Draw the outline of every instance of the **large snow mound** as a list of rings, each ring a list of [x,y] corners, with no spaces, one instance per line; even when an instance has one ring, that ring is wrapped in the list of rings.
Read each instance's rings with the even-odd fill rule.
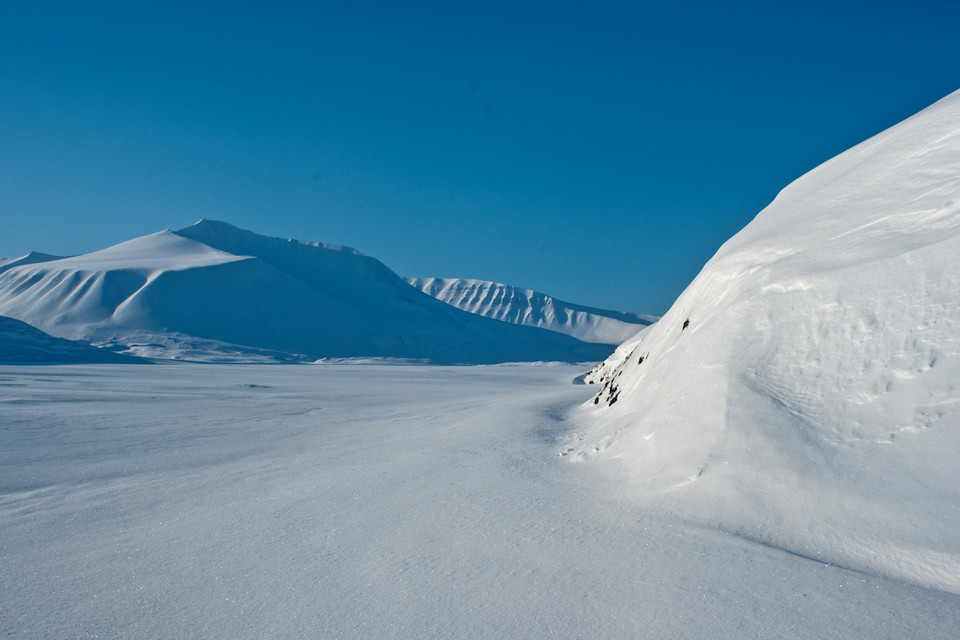
[[[494,282],[470,279],[432,278],[406,278],[411,285],[436,298],[465,311],[506,322],[527,326],[532,326],[566,334],[587,342],[610,344],[619,344],[657,320],[656,316],[651,316],[593,308],[566,302],[537,291]]]
[[[602,387],[583,415],[589,426],[566,453],[578,459],[617,459],[630,476],[636,493],[757,540],[815,558],[960,593],[960,469],[956,462],[960,437],[960,91],[809,172],[789,186],[743,230],[723,246],[658,324],[587,376]]]
[[[310,361],[320,358],[396,358],[460,364],[517,361],[597,361],[609,354],[609,347],[589,344],[556,333],[498,322],[460,311],[412,288],[379,261],[343,247],[265,237],[219,222],[205,220],[178,232],[165,230],[83,256],[12,266],[0,272],[0,313],[23,320],[55,336],[126,346],[133,352],[151,356],[209,361],[240,360]]]

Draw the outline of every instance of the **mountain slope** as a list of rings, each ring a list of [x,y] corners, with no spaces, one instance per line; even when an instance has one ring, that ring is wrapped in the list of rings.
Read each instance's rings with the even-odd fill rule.
[[[637,493],[726,529],[802,555],[960,593],[960,510],[960,473],[955,462],[960,443],[960,95],[956,93],[817,168],[788,186],[754,221],[722,247],[659,323],[587,377],[602,388],[584,416],[590,426],[568,453],[580,459],[618,459]]]
[[[325,357],[387,357],[459,363],[547,360],[585,361],[604,357],[610,350],[549,332],[508,325],[462,312],[413,289],[381,263],[352,249],[264,237],[221,223],[205,220],[179,232],[163,231],[82,256],[12,267],[0,274],[0,313],[24,320],[54,335],[127,345],[150,356],[184,357],[221,360],[228,351],[240,359],[276,354],[282,359],[313,359]]]
[[[23,322],[8,317],[0,316],[0,363],[32,364],[69,363],[128,363],[145,362],[137,358],[112,352],[105,349],[97,348],[85,343],[53,337]]]
[[[27,322],[52,334],[67,338],[100,341],[112,338],[115,329],[140,325],[147,330],[161,328],[149,318],[138,315],[140,298],[178,271],[189,271],[244,259],[177,236],[168,231],[162,231],[88,254],[55,260],[11,266],[0,274],[0,312]]]
[[[537,327],[569,335],[583,341],[608,344],[619,344],[655,321],[656,317],[591,308],[565,302],[539,292],[503,284],[472,279],[407,278],[407,282],[431,296],[465,311],[509,323]]]

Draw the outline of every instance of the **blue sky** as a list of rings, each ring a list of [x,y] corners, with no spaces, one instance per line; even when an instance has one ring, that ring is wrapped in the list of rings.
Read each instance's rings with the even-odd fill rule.
[[[164,228],[182,228],[205,216],[266,234],[349,245],[378,258],[401,275],[483,278],[522,285],[580,304],[661,314],[721,245],[798,175],[960,87],[960,4],[953,2],[806,2],[797,4],[689,2],[351,2],[208,3],[4,3],[0,10],[0,256],[14,257],[33,249],[62,254],[87,252]]]

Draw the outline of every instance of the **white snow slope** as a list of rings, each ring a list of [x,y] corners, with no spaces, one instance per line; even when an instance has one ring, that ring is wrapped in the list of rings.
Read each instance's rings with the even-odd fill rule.
[[[180,232],[162,231],[86,255],[29,264],[10,265],[0,273],[0,314],[23,320],[55,336],[128,346],[132,352],[158,357],[183,357],[208,360],[273,357],[279,360],[357,357],[403,358],[458,364],[515,361],[586,361],[603,359],[610,349],[544,330],[510,325],[462,312],[414,289],[378,261],[348,248],[264,237],[220,222],[203,220]]]
[[[406,278],[411,285],[440,300],[468,312],[510,323],[541,328],[569,335],[583,341],[607,344],[619,344],[657,320],[657,316],[651,316],[591,308],[562,301],[536,291],[493,282],[468,279],[420,278]]]
[[[603,386],[594,401],[583,407],[585,428],[567,453],[578,459],[616,459],[638,500],[657,502],[743,536],[808,557],[960,594],[960,281],[960,91],[817,168],[792,183],[742,231],[724,245],[662,319],[645,336],[587,377]]]

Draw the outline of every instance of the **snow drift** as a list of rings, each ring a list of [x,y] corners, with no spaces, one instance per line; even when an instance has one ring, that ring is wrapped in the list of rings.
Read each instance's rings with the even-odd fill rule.
[[[301,359],[368,357],[415,359],[449,363],[480,363],[553,360],[570,361],[600,360],[609,353],[609,347],[588,344],[556,333],[501,323],[457,310],[413,288],[378,261],[349,248],[265,237],[219,222],[203,220],[181,232],[162,231],[89,254],[69,258],[9,265],[0,274],[0,313],[17,318],[56,336],[129,346],[132,351],[157,357],[187,357],[200,360]]]
[[[541,328],[569,335],[583,341],[606,344],[619,344],[655,321],[657,317],[587,307],[562,301],[540,292],[488,281],[467,279],[423,278],[407,278],[410,284],[435,298],[468,312],[510,323]]]
[[[567,453],[578,459],[618,459],[640,494],[742,535],[810,557],[960,593],[960,469],[957,464],[960,437],[960,91],[809,172],[789,186],[742,231],[726,243],[660,321],[587,376],[601,388],[588,407],[590,427]]]

